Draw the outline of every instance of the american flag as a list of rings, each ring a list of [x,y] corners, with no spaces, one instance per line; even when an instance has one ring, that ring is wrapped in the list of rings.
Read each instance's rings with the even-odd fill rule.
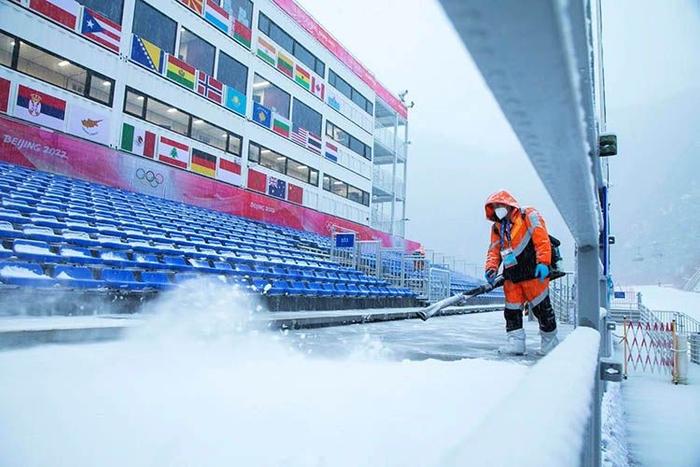
[[[198,78],[197,93],[221,105],[223,101],[223,83],[217,80],[206,73],[204,71],[198,70],[197,74]]]
[[[294,125],[291,137],[292,141],[306,148],[309,132],[305,129]]]
[[[121,34],[121,25],[117,24],[94,11],[86,7],[84,11],[81,29],[81,34],[93,41],[115,52],[119,52],[120,48]]]

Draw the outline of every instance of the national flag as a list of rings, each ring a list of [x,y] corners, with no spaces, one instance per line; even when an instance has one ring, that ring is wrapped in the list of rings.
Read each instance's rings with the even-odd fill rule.
[[[88,8],[84,9],[81,31],[81,34],[93,41],[113,51],[118,53],[120,49],[121,33],[121,25],[114,22],[95,12]]]
[[[254,122],[259,124],[267,128],[272,128],[272,114],[271,110],[267,108],[258,102],[253,102],[253,113],[252,117]]]
[[[210,0],[206,0],[204,12],[204,18],[214,26],[226,34],[229,34],[230,20],[229,13],[218,5],[218,1]]]
[[[337,145],[334,144],[327,141],[325,143],[325,157],[330,160],[336,162],[338,161],[338,149]]]
[[[164,51],[147,40],[140,37],[134,34],[132,37],[132,44],[130,60],[160,74],[163,72],[164,58]]]
[[[267,186],[267,174],[251,169],[248,169],[248,181],[247,185],[250,189],[261,192],[265,193]]]
[[[311,92],[323,101],[325,96],[325,83],[323,83],[321,79],[316,77],[317,76],[312,76],[311,81]]]
[[[272,126],[272,130],[276,133],[289,139],[290,133],[290,121],[279,114],[273,112],[272,119],[273,121]]]
[[[242,22],[237,19],[233,19],[233,38],[240,43],[246,47],[250,49],[251,43],[252,31]]]
[[[74,0],[30,0],[29,8],[70,29],[75,31],[77,24],[77,20],[80,13],[80,4]]]
[[[320,155],[322,151],[322,143],[320,138],[313,134],[314,133],[309,132],[308,135],[306,147],[313,152]]]
[[[277,52],[275,47],[262,37],[258,37],[258,41],[257,56],[273,67],[276,65],[276,56]]]
[[[295,125],[291,134],[291,140],[296,143],[304,147],[306,147],[308,139],[309,134],[308,130]]]
[[[123,123],[121,143],[120,147],[124,150],[141,156],[152,158],[155,156],[156,134],[144,129],[127,123]]]
[[[267,193],[272,196],[282,199],[286,199],[286,181],[270,176],[268,179],[268,186]]]
[[[219,166],[217,174],[218,179],[232,184],[240,186],[242,182],[242,175],[241,177],[242,169],[241,164],[235,160],[229,160],[222,156],[219,159]]]
[[[111,119],[109,114],[98,111],[93,108],[84,107],[73,103],[72,102],[69,111],[68,126],[67,131],[72,134],[101,144],[108,145],[110,141]]]
[[[217,158],[216,156],[205,152],[195,148],[192,148],[191,165],[191,170],[202,175],[214,178],[216,173]]]
[[[66,101],[48,94],[41,92],[23,85],[19,85],[16,103],[14,111],[14,115],[22,119],[27,120],[33,123],[58,130],[63,130],[65,125]]]
[[[294,184],[288,183],[287,188],[288,186],[287,195],[287,200],[299,204],[303,204],[303,188]]]
[[[293,74],[293,64],[292,60],[280,51],[279,50],[277,57],[277,69],[290,78],[292,78]]]
[[[228,108],[241,115],[245,116],[246,114],[247,102],[245,94],[240,92],[231,86],[226,86],[225,100],[223,105]]]
[[[200,15],[204,14],[203,13],[203,0],[180,0],[180,4],[181,3],[186,6]]]
[[[196,69],[192,66],[174,56],[169,54],[167,58],[166,75],[168,78],[187,88],[194,90],[195,86],[195,75]]]
[[[311,76],[309,72],[302,67],[297,64],[295,67],[294,80],[301,86],[307,90],[311,90]]]
[[[9,108],[9,100],[11,83],[8,79],[0,78],[0,111],[7,113]]]
[[[161,135],[158,147],[158,159],[162,162],[187,170],[189,158],[189,146],[179,142],[170,139]]]
[[[222,104],[223,96],[223,83],[217,80],[203,71],[199,70],[197,72],[198,78],[197,93],[220,105]]]

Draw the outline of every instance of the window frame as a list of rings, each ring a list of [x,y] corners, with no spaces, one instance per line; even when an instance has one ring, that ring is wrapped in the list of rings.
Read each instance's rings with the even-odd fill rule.
[[[282,48],[286,51],[291,54],[309,68],[316,74],[325,79],[326,64],[305,46],[261,11],[259,11],[258,22],[258,30],[263,33],[278,44]],[[275,27],[278,30],[290,40],[291,40],[291,47],[288,48],[279,41],[275,39],[272,34]],[[300,57],[298,56],[296,51],[297,47],[303,49],[313,60],[313,65],[310,65]],[[266,28],[261,24],[265,22]]]
[[[327,119],[326,122],[326,135],[332,139],[337,143],[350,150],[354,153],[364,158],[369,161],[372,161],[372,148],[361,140]],[[330,129],[334,129],[345,134],[348,139],[348,143],[346,144],[335,137],[335,132]],[[352,146],[353,142],[355,142],[362,145],[363,149],[363,153],[357,152]]]
[[[369,193],[357,187],[325,173],[323,175],[323,181],[322,188],[323,190],[350,201],[359,204],[369,207],[369,203],[370,197]],[[349,198],[349,193],[351,188],[359,192],[360,194],[360,201]],[[344,196],[333,191],[333,186],[343,184],[345,194]],[[328,181],[328,187],[326,187],[326,181]],[[366,199],[367,203],[364,203]]]
[[[214,72],[216,68],[217,62],[217,47],[204,39],[199,35],[195,33],[183,25],[179,25],[179,39],[177,42],[177,53],[176,57],[181,60],[197,69],[205,72],[210,76],[214,76]],[[201,41],[210,47],[212,52],[211,61],[211,73],[207,72],[210,71],[199,67],[183,58],[181,58],[181,48],[183,45],[182,36],[184,32],[192,36]],[[196,81],[196,75],[195,78]]]
[[[266,78],[262,75],[256,72],[255,71],[253,78],[254,78],[253,85],[255,85],[256,77],[269,83],[270,85],[286,95],[288,100],[287,105],[287,110],[286,115],[276,112],[281,115],[286,119],[291,121],[292,107],[292,95],[277,85],[272,81]],[[251,98],[255,103],[255,89],[253,86],[253,91],[252,93]],[[277,112],[273,108],[262,103],[260,104],[273,111]]]
[[[218,49],[218,53],[216,59],[216,79],[224,84],[233,88],[237,91],[247,96],[248,81],[249,77],[250,71],[249,67],[244,64],[228,54],[221,49]],[[221,70],[222,55],[241,66],[245,71],[245,76],[243,89],[238,89],[234,86],[232,86],[226,81],[222,80],[219,74]]]
[[[176,52],[175,47],[177,45],[178,33],[178,29],[179,25],[178,22],[168,16],[153,6],[145,0],[135,0],[134,7],[134,12],[131,26],[132,34],[138,35],[134,30],[134,22],[136,19],[136,9],[140,2],[145,5],[150,8],[163,17],[174,24],[174,33],[172,41],[172,44],[170,44],[169,50],[162,48],[163,52],[166,53],[172,54]],[[159,46],[149,39],[144,37],[147,40],[157,46]]]
[[[374,104],[363,94],[354,87],[346,80],[331,69],[329,69],[329,76],[328,83],[332,86],[358,107],[367,113],[371,116],[374,116]],[[361,99],[364,105],[360,105],[354,98],[355,94]],[[341,87],[345,87],[349,88],[349,92],[346,93]],[[338,80],[342,83],[342,85],[338,84]]]
[[[169,105],[159,99],[150,96],[126,85],[122,113],[144,121],[150,124],[181,135],[199,143],[215,149],[238,157],[242,157],[243,141],[244,137],[212,123],[205,119],[200,118],[188,112],[186,112],[177,107]],[[155,101],[165,106],[174,108],[189,118],[187,133],[183,134],[159,124],[146,119],[148,112],[148,104],[151,100]],[[226,133],[225,150],[218,147],[202,141],[193,137],[192,132],[193,125],[195,120],[199,120]],[[128,98],[130,94],[144,97],[141,115],[128,111],[126,107]],[[239,140],[239,154],[229,150],[232,138]]]
[[[256,142],[249,140],[248,161],[259,165],[268,169],[289,177],[300,182],[316,187],[318,187],[318,182],[320,173],[318,169],[314,168],[307,164],[298,161]],[[270,151],[273,157],[284,157],[284,171],[280,171],[275,168],[261,163],[262,159],[261,155],[263,150]],[[290,164],[296,164],[306,166],[308,170],[307,180],[305,180],[290,174]],[[255,152],[250,150],[254,147],[258,149]],[[254,152],[258,155],[254,157],[250,157]],[[314,179],[316,183],[313,183]]]
[[[121,7],[119,10],[119,20],[111,18],[102,11],[98,10],[95,8],[85,5],[84,0],[77,0],[77,3],[86,8],[90,8],[111,21],[123,26],[122,22],[124,18],[124,8],[125,0],[116,0],[120,2],[121,2]],[[114,2],[115,0],[110,0],[110,2]]]
[[[28,76],[41,82],[84,98],[94,102],[111,108],[114,102],[114,98],[116,81],[79,63],[61,56],[31,42],[25,40],[3,30],[0,30],[0,33],[14,41],[10,66],[1,63],[0,66],[11,69],[25,76]],[[19,69],[20,50],[22,43],[45,54],[53,58],[68,62],[72,65],[84,71],[85,75],[85,80],[83,83],[83,93],[77,91],[49,81],[43,78]],[[90,95],[91,83],[93,75],[103,81],[111,82],[108,103]]]

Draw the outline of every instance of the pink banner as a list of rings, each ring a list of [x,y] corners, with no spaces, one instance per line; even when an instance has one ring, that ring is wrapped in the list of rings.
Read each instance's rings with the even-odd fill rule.
[[[292,19],[300,25],[350,69],[354,73],[376,92],[375,93],[395,110],[400,115],[407,119],[407,110],[400,100],[389,91],[380,83],[376,79],[372,73],[368,70],[356,59],[335,39],[303,9],[293,0],[273,0],[277,5],[289,15]]]
[[[0,115],[0,160],[14,164],[82,179],[135,192],[142,193],[253,219],[328,236],[337,231],[354,231],[362,240],[380,240],[385,247],[404,247],[408,252],[421,248],[419,243],[399,238],[356,223],[284,201],[276,199],[159,163],[149,159],[125,153],[57,132],[27,124]]]

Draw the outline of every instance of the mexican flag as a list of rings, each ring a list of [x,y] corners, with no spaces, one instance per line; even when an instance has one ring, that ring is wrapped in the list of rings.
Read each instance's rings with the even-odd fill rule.
[[[179,142],[175,141],[161,135],[158,147],[158,158],[160,161],[179,168],[187,169],[189,161],[189,146]]]
[[[156,135],[153,133],[142,128],[136,127],[127,123],[123,123],[121,143],[121,149],[139,155],[151,158],[153,158],[155,154]]]

